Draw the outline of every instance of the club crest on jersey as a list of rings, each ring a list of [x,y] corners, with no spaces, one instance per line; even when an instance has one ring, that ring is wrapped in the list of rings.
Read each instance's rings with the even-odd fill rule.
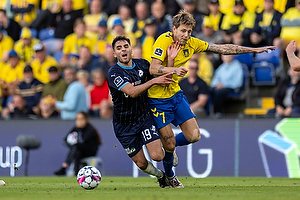
[[[141,77],[142,77],[144,72],[142,70],[138,70],[140,78]]]
[[[120,87],[124,82],[124,80],[119,76],[114,79],[114,84],[117,86],[115,87]]]
[[[185,57],[189,57],[189,50],[188,49],[184,49],[183,52]]]
[[[154,52],[154,54],[158,56],[162,56],[163,52],[164,51],[160,48],[156,48]]]

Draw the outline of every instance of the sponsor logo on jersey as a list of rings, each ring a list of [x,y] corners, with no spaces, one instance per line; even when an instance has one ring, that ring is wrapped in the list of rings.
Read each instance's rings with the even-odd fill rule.
[[[160,48],[156,48],[154,52],[154,54],[158,56],[162,56],[163,52],[164,51]]]
[[[124,80],[119,76],[114,79],[114,84],[117,86],[115,87],[120,87],[124,82]]]
[[[127,154],[130,154],[136,151],[137,150],[133,147],[131,148],[126,148],[125,150]]]

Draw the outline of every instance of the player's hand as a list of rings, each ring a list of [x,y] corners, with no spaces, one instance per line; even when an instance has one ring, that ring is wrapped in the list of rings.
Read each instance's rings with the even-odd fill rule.
[[[174,59],[175,59],[179,52],[181,48],[181,46],[179,42],[177,40],[176,42],[172,42],[171,46],[170,44],[167,50],[167,54],[169,58]]]
[[[294,53],[296,50],[296,44],[295,40],[293,40],[287,45],[286,50],[286,52],[289,54],[294,54]]]
[[[156,84],[158,84],[164,87],[165,87],[174,82],[175,81],[171,78],[169,77],[172,76],[173,72],[171,72],[166,74],[165,74],[158,77],[154,78]]]
[[[188,71],[188,69],[187,69],[183,66],[180,67],[175,70],[176,75],[182,77],[184,77]]]
[[[267,52],[272,51],[276,49],[276,46],[267,46],[265,47],[256,48],[255,50],[255,53],[260,53],[265,52],[269,53]]]

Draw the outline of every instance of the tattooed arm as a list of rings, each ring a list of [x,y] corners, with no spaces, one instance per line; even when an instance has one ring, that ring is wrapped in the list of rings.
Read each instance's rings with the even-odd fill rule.
[[[208,52],[219,53],[217,54],[231,55],[247,53],[257,53],[268,52],[268,50],[275,50],[276,47],[274,46],[269,46],[257,48],[246,47],[232,44],[225,44],[219,45],[211,43],[210,43],[206,51]]]

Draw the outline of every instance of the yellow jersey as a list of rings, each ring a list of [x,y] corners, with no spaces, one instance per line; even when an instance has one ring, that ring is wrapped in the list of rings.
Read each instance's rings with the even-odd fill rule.
[[[41,3],[41,8],[42,10],[46,10],[49,9],[50,11],[53,5],[54,4],[58,4],[60,8],[62,4],[62,0],[42,0]]]
[[[193,54],[202,52],[207,50],[208,46],[208,43],[199,39],[191,36],[184,46],[182,46],[177,56],[174,60],[174,67],[179,68],[180,66],[184,66],[186,62],[190,59]],[[152,58],[157,59],[161,61],[163,66],[167,67],[167,50],[174,40],[173,39],[173,34],[170,32],[166,32],[158,37],[153,46]],[[148,97],[153,98],[169,98],[181,90],[178,84],[179,78],[180,77],[174,74],[172,78],[173,78],[174,82],[169,85],[168,87],[164,87],[159,85],[154,85],[148,89]]]
[[[18,40],[15,44],[14,49],[18,54],[19,55],[21,60],[25,62],[31,62],[34,57],[35,53],[33,46],[38,43],[40,43],[40,40],[36,39],[37,38],[32,38],[31,41],[30,45],[26,46],[24,46],[22,39]]]
[[[84,23],[85,21],[86,26],[98,26],[99,22],[102,20],[106,20],[107,18],[107,14],[103,12],[104,13],[95,14],[97,15],[88,14],[83,17]],[[97,38],[98,34],[98,32],[88,31],[87,32],[86,30],[85,35],[91,39]]]
[[[6,35],[3,35],[3,37],[1,41],[0,42],[0,59],[2,59],[4,55],[8,53],[9,51],[13,49],[14,45],[14,41],[13,40],[10,36]]]
[[[78,39],[75,33],[72,33],[65,38],[64,42],[63,53],[66,54],[79,55],[79,51],[81,46],[87,46],[92,54],[93,52],[94,54],[93,49],[94,51],[92,40],[86,36],[82,36],[84,37]]]
[[[34,77],[43,83],[48,83],[50,81],[49,77],[49,73],[48,71],[49,67],[53,66],[57,66],[58,65],[55,59],[51,56],[46,56],[45,61],[42,63],[39,62],[41,61],[37,58],[36,58],[32,61],[31,66],[33,70]]]
[[[30,25],[32,22],[36,17],[36,10],[38,6],[39,2],[38,0],[11,0],[11,4],[13,7],[13,5],[17,7],[18,8],[27,8],[29,4],[33,4],[34,6],[34,7],[30,12],[24,13],[16,13],[14,18],[16,22],[20,23],[25,22]]]
[[[19,61],[19,62],[15,68],[12,68],[10,64],[11,63],[7,63],[3,68],[2,72],[2,76],[3,80],[7,83],[10,83],[16,81],[18,79],[19,81],[23,81],[23,73],[25,65],[25,63],[21,61]]]
[[[256,15],[255,13],[249,11],[245,11],[243,15],[242,16],[236,15],[233,13],[226,14],[224,17],[221,27],[222,30],[228,30],[232,28],[232,26],[237,25],[239,26],[239,31],[243,32],[242,31],[246,28],[250,28],[251,29],[254,27]]]
[[[152,47],[155,41],[154,37],[146,36],[143,40],[142,45],[143,59],[145,59],[150,63],[151,61]]]

